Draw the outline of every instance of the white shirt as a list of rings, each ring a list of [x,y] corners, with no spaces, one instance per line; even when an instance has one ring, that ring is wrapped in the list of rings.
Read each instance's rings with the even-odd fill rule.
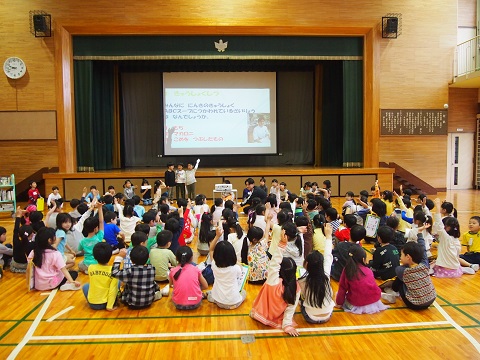
[[[270,137],[269,139],[270,134],[268,128],[264,125],[262,126],[256,126],[253,131],[253,136],[254,142],[269,143],[270,141]]]
[[[213,259],[211,265],[215,280],[213,287],[211,291],[211,295],[216,302],[226,305],[234,305],[239,303],[243,300],[240,294],[238,286],[238,282],[237,278],[241,276],[242,272],[240,267],[238,264],[224,268],[217,267]]]

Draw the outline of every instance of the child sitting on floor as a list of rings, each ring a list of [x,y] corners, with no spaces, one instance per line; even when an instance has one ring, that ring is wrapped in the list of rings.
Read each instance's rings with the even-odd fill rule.
[[[417,242],[407,242],[402,250],[400,258],[402,265],[396,268],[397,277],[391,285],[392,290],[399,293],[406,306],[413,310],[420,310],[428,308],[435,300],[436,296],[435,289],[429,275],[429,265],[424,243],[422,232],[425,225],[418,229]],[[389,292],[387,287],[385,293]]]
[[[364,249],[358,245],[353,245],[350,250],[346,265],[341,275],[336,300],[338,307],[342,307],[346,312],[350,312],[356,314],[373,314],[387,309],[388,307],[381,302],[381,290],[377,285],[372,271],[365,265],[366,253]]]
[[[399,253],[396,247],[390,244],[394,236],[394,230],[388,226],[380,226],[377,232],[377,239],[380,245],[375,251],[373,255],[373,260],[369,261],[369,266],[373,272],[375,278],[379,278],[385,280],[395,277],[395,269],[400,265],[399,260]]]
[[[112,277],[112,267],[108,263],[112,255],[112,248],[108,243],[104,242],[96,243],[93,249],[93,256],[98,263],[90,265],[88,269],[89,275],[89,282],[83,286],[83,292],[90,307],[95,310],[101,310],[105,309],[109,311],[113,311],[117,308],[116,303],[118,288],[118,280]]]
[[[150,263],[154,266],[155,270],[155,281],[167,281],[169,278],[169,268],[177,266],[177,260],[175,256],[171,250],[169,250],[173,236],[172,232],[168,230],[164,230],[156,236],[157,248],[152,248],[150,252]]]
[[[178,248],[176,255],[176,260],[178,261],[179,265],[172,269],[169,275],[169,281],[173,288],[172,301],[177,309],[184,310],[197,309],[200,305],[202,300],[205,296],[201,291],[208,288],[208,284],[202,274],[200,269],[192,263],[193,251],[187,246],[182,246]]]
[[[162,296],[159,287],[155,281],[155,270],[152,265],[147,265],[149,254],[145,246],[135,246],[130,253],[130,258],[133,265],[127,269],[120,270],[120,266],[127,254],[127,249],[121,249],[119,253],[116,257],[112,269],[112,277],[124,282],[125,286],[121,296],[122,302],[127,305],[130,309],[137,310],[149,307],[155,300],[159,300]]]

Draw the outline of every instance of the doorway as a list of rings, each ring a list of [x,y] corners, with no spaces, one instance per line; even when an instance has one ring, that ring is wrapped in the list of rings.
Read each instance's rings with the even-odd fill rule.
[[[472,189],[474,180],[473,176],[475,167],[474,162],[474,143],[475,133],[449,133],[448,138],[447,169],[447,189],[451,190],[452,189]]]

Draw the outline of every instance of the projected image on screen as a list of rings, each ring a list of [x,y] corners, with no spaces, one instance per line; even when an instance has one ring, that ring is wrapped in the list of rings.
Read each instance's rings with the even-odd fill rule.
[[[237,154],[269,154],[276,153],[275,73],[164,73],[165,155],[173,155],[210,154],[214,155]]]

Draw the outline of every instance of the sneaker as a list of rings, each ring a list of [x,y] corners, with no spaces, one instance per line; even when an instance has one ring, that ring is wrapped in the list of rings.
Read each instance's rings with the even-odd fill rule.
[[[388,280],[387,280],[378,286],[383,290],[381,291],[384,291],[385,293],[385,289],[390,288],[392,287],[394,280],[390,279]]]
[[[391,304],[396,303],[396,297],[395,295],[390,293],[386,293],[382,292],[381,294],[381,298]]]
[[[161,291],[157,291],[155,292],[154,301],[160,300],[162,297],[162,293]]]
[[[88,270],[86,270],[83,272],[87,275],[89,275]]]
[[[471,264],[470,267],[471,268],[476,272],[479,270],[480,266],[479,264]]]
[[[76,287],[75,283],[65,283],[60,287],[60,291],[64,291],[73,290],[71,291],[80,290],[81,288],[81,286]]]
[[[169,294],[169,285],[167,285],[160,290],[162,291],[160,291],[163,296],[168,296]]]
[[[468,274],[473,275],[475,274],[475,270],[471,267],[462,267],[462,270],[463,274]]]

